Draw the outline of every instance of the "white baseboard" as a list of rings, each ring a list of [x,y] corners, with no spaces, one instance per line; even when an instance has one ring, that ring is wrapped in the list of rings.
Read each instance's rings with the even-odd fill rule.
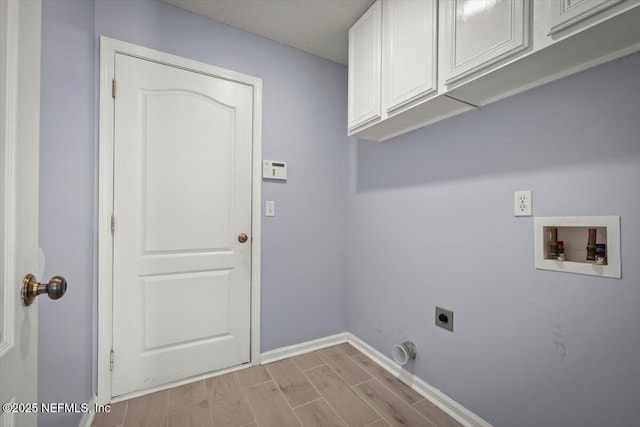
[[[262,353],[260,359],[260,364],[266,364],[309,352],[347,342],[352,335],[346,331],[338,334],[298,344],[279,348]]]
[[[260,364],[266,364],[316,350],[347,342],[351,335],[345,332],[299,344],[280,348],[265,352],[260,354]],[[117,396],[111,399],[111,403],[116,403],[159,391],[165,390],[196,381],[205,379],[248,368],[252,365],[250,364],[243,364],[208,373],[203,374],[172,382]],[[81,423],[81,427],[85,425]]]
[[[89,409],[89,412],[85,412],[79,423],[78,427],[91,427],[91,425],[95,416],[95,412],[91,412],[95,407],[97,401],[97,397],[94,393],[91,397],[87,405]]]
[[[372,347],[354,335],[348,332],[338,334],[294,345],[283,347],[265,352],[260,355],[260,364],[266,364],[343,343],[347,341],[364,354],[445,412],[463,425],[469,427],[493,427],[489,423],[448,396],[415,375],[405,370],[390,358]],[[78,427],[90,427],[94,417],[94,413],[85,413]],[[191,378],[157,388],[162,389],[193,381],[201,378]],[[246,368],[247,364],[218,372],[212,375],[219,374]],[[124,398],[131,398],[138,394],[150,393],[150,389],[145,391],[128,395]],[[97,397],[93,395],[88,405],[93,408]],[[202,377],[212,377],[211,373]],[[114,401],[123,400],[122,396]]]
[[[348,333],[349,337],[347,341],[364,354],[400,380],[437,406],[457,421],[466,426],[471,427],[493,427],[489,423],[454,400],[415,375],[407,371],[402,369],[400,365],[387,356],[372,347],[351,333]]]
[[[261,364],[266,364],[298,355],[346,342],[351,344],[364,354],[400,380],[437,406],[457,421],[468,427],[493,427],[489,423],[454,400],[415,375],[401,368],[401,366],[387,356],[372,347],[351,333],[347,332],[303,343],[275,349],[261,354]]]

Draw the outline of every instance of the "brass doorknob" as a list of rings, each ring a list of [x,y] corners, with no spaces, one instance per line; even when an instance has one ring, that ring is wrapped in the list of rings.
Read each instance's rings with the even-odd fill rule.
[[[238,236],[238,240],[240,243],[244,243],[247,242],[248,238],[247,234],[245,233],[240,233]]]
[[[32,274],[28,274],[24,277],[21,295],[21,299],[24,306],[28,306],[33,303],[38,295],[45,293],[47,293],[50,298],[54,300],[61,298],[65,294],[67,287],[67,282],[65,278],[61,276],[55,276],[47,283],[42,284],[37,281],[36,277]]]

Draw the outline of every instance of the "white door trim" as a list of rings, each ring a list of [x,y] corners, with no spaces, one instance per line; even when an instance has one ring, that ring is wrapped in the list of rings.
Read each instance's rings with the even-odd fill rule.
[[[113,203],[113,171],[114,159],[113,155],[114,105],[112,95],[112,83],[114,76],[115,54],[119,53],[172,66],[191,71],[253,86],[254,99],[253,107],[252,188],[252,231],[251,300],[251,362],[254,366],[260,363],[260,291],[261,237],[261,178],[262,80],[255,77],[227,70],[206,64],[102,36],[100,40],[99,160],[98,235],[98,364],[98,404],[110,403],[112,396],[110,362],[110,354],[112,346],[112,300],[113,244],[111,229],[111,219]]]

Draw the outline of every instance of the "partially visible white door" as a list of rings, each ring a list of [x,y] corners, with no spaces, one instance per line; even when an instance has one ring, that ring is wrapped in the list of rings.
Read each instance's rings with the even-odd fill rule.
[[[0,426],[34,427],[37,421],[36,408],[31,403],[37,402],[37,303],[25,308],[20,302],[20,289],[23,277],[27,274],[36,273],[38,240],[39,121],[40,95],[40,1],[1,0],[0,5],[0,404],[10,403],[9,411],[0,411]]]
[[[253,90],[251,86],[117,53],[115,63],[114,198],[113,321],[114,367],[112,377],[112,395],[116,396],[250,361],[251,182],[253,113]]]

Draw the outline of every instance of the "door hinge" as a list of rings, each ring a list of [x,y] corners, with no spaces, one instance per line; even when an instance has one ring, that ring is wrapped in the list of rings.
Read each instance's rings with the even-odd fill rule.
[[[115,100],[116,96],[116,82],[115,77],[112,81],[112,96]]]
[[[111,220],[111,231],[112,235],[114,235],[115,229],[115,217],[112,213]]]
[[[114,365],[114,352],[112,349],[110,352],[110,371],[113,371]]]

